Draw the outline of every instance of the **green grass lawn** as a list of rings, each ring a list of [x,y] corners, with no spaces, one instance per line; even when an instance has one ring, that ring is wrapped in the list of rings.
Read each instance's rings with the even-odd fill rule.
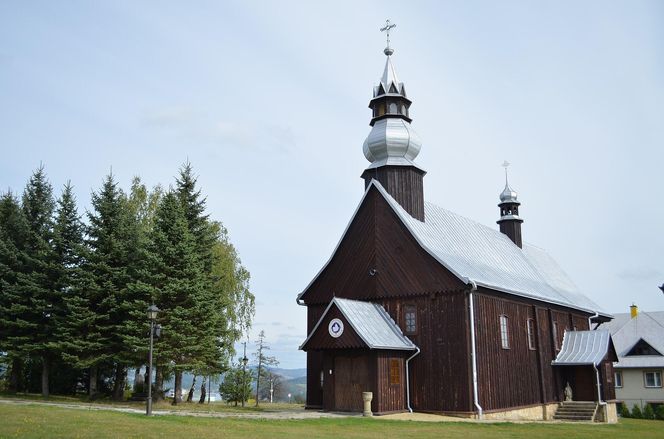
[[[629,437],[650,438],[660,438],[664,436],[664,422],[626,419],[617,425],[585,424],[549,424],[541,423],[519,424],[435,423],[382,420],[378,418],[309,419],[305,420],[256,420],[236,418],[206,418],[183,416],[159,416],[151,417],[107,411],[91,411],[44,406],[0,404],[0,438],[155,438],[159,437],[190,438],[285,438],[304,437],[308,439],[332,437],[337,438],[424,438],[428,437],[469,438],[623,438]]]
[[[154,410],[210,412],[236,412],[240,413],[253,412],[260,412],[281,411],[286,410],[291,411],[304,410],[304,405],[300,404],[277,402],[273,403],[265,402],[261,402],[259,407],[255,407],[255,400],[251,400],[245,404],[245,407],[237,406],[223,402],[215,402],[200,404],[196,402],[188,403],[184,402],[175,406],[171,405],[170,399],[166,401],[156,402],[153,405]],[[90,400],[85,396],[74,396],[52,395],[48,397],[43,397],[39,394],[23,393],[0,393],[0,397],[8,399],[14,399],[29,400],[41,402],[54,402],[72,404],[101,406],[128,407],[138,409],[145,409],[146,402],[121,401],[114,401],[108,398]]]

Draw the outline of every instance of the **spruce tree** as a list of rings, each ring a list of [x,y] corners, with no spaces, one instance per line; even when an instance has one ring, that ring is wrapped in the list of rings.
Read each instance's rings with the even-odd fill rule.
[[[139,260],[141,256],[137,250],[139,244],[137,223],[128,206],[126,195],[119,188],[113,176],[107,175],[100,191],[92,194],[92,211],[88,213],[89,226],[87,232],[90,251],[88,260],[84,267],[87,273],[88,304],[91,308],[94,321],[89,328],[91,333],[99,335],[94,345],[89,347],[82,355],[82,359],[90,364],[92,377],[96,376],[96,368],[105,364],[112,364],[114,369],[113,386],[113,397],[117,400],[122,399],[126,378],[127,366],[135,363],[138,349],[143,348],[143,343],[134,345],[136,327],[132,323],[136,309],[141,308],[144,303],[136,303],[129,287],[138,277]],[[145,317],[141,316],[141,321],[145,322]]]
[[[48,181],[43,166],[33,173],[26,186],[22,200],[22,208],[28,224],[29,231],[26,248],[28,269],[22,293],[30,297],[30,306],[28,310],[28,321],[33,325],[28,342],[21,349],[35,361],[41,361],[42,369],[41,387],[43,396],[49,396],[49,377],[51,364],[58,354],[55,338],[58,318],[63,312],[62,297],[55,287],[56,272],[54,252],[52,247],[53,233],[53,216],[55,204],[52,187]]]
[[[201,322],[201,315],[205,324],[213,305],[207,302],[207,278],[203,269],[203,264],[199,256],[194,236],[190,233],[182,207],[176,195],[170,192],[163,197],[157,210],[151,237],[150,255],[153,259],[151,263],[151,280],[157,305],[162,311],[159,319],[162,326],[162,336],[155,345],[157,364],[162,365],[172,363],[175,370],[175,392],[174,405],[180,401],[182,372],[189,370],[200,370],[206,366],[203,360],[209,351],[218,351],[218,341],[213,332]]]
[[[28,279],[29,267],[26,250],[29,234],[28,224],[18,200],[10,191],[0,197],[0,328],[0,351],[5,352],[9,376],[9,383],[8,390],[15,392],[24,388],[23,371],[26,359],[26,354],[23,349],[26,343],[30,343],[30,333],[36,328],[31,319],[32,315],[30,311],[31,303],[30,297],[23,286]]]
[[[198,308],[202,311],[197,320],[199,325],[204,326],[218,339],[217,348],[203,353],[202,363],[206,364],[206,372],[224,370],[228,368],[228,361],[233,352],[233,345],[249,326],[254,313],[254,297],[249,291],[249,272],[242,266],[235,250],[228,238],[227,232],[221,223],[211,221],[206,213],[206,201],[197,185],[191,164],[187,162],[183,166],[176,181],[176,194],[183,208],[189,230],[194,239],[205,277],[203,295],[200,300],[206,305]]]

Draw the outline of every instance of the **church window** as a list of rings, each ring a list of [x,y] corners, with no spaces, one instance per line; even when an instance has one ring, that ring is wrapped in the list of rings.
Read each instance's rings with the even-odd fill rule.
[[[553,328],[552,328],[554,343],[555,350],[558,351],[560,348],[558,334],[558,326],[557,322],[553,322]]]
[[[378,116],[381,116],[385,114],[385,105],[386,104],[382,103],[378,106]]]
[[[504,349],[510,349],[509,341],[508,318],[506,315],[500,315],[500,325],[501,347]]]
[[[408,305],[404,307],[404,311],[405,333],[408,334],[415,334],[417,331],[417,316],[416,307],[412,305]]]
[[[403,103],[401,106],[401,114],[407,116],[407,110],[405,105]]]
[[[623,387],[622,372],[618,372],[620,371],[614,373],[615,387],[617,388],[621,388]]]
[[[397,114],[398,112],[397,108],[397,104],[395,103],[390,103],[389,106],[389,113],[392,114]]]
[[[661,388],[662,386],[661,375],[661,371],[656,371],[652,372],[644,372],[645,387],[656,388]]]
[[[535,350],[535,329],[534,320],[529,318],[528,320],[527,318],[527,330],[528,346],[530,350]]]
[[[399,360],[397,359],[391,359],[390,362],[389,380],[391,385],[396,385],[400,384],[400,367]]]
[[[324,372],[322,369],[320,372],[320,385],[321,389],[323,388],[324,384]]]

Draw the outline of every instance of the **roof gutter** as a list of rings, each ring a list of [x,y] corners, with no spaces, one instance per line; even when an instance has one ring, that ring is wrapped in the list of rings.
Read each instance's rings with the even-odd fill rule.
[[[410,413],[412,413],[413,412],[412,408],[410,404],[410,393],[409,370],[409,364],[410,360],[411,360],[420,353],[420,348],[416,346],[416,352],[406,360],[405,364],[406,382],[407,400],[406,398],[407,403],[407,407]]]
[[[471,347],[472,372],[473,386],[473,402],[478,413],[479,419],[483,419],[483,409],[479,404],[477,370],[476,348],[475,331],[474,306],[473,297],[473,292],[477,290],[477,285],[473,280],[469,281],[470,286],[469,293],[469,301],[470,307],[469,311],[470,319]]]
[[[303,300],[298,296],[296,299],[296,301],[297,305],[304,306],[305,306],[305,304]]]

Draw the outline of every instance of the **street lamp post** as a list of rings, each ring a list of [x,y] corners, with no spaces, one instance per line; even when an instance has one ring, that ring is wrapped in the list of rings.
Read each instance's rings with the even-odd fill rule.
[[[160,310],[153,304],[148,307],[147,312],[147,316],[150,321],[150,333],[149,352],[147,372],[148,372],[147,380],[148,392],[146,412],[147,417],[152,415],[152,367],[154,328],[154,324],[158,314]]]
[[[248,361],[248,359],[246,355],[246,342],[243,342],[243,348],[244,346],[242,362],[243,364],[243,369],[242,390],[242,400],[241,404],[243,408],[245,405],[245,401],[246,397],[245,393],[246,385],[246,368]]]

